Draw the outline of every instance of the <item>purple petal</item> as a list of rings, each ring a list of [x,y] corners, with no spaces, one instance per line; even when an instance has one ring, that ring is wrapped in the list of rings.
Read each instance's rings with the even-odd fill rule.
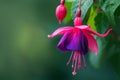
[[[73,34],[69,36],[68,41],[69,39],[69,43],[66,47],[68,48],[66,49],[73,50],[78,50],[82,53],[80,54],[86,54],[88,51],[88,42],[86,37],[81,30],[74,32]]]
[[[88,52],[88,41],[86,36],[82,33],[81,36],[81,48],[83,48],[79,51],[83,53],[81,54],[85,54],[84,55]]]
[[[70,31],[70,32],[65,33],[63,37],[61,39],[58,45],[58,48],[63,51],[64,51],[64,52],[69,50],[76,51],[80,51],[82,55],[83,54],[86,54],[88,51],[88,42],[86,37],[80,29],[76,28],[75,29]]]
[[[72,50],[80,50],[81,48],[80,42],[81,42],[80,38],[81,36],[81,32],[78,28],[77,30],[73,31],[72,32],[68,37],[67,40],[68,44],[66,45],[67,49]]]
[[[64,52],[68,51],[68,49],[66,47],[67,43],[68,45],[67,38],[69,36],[70,32],[66,32],[63,36],[58,44],[58,46],[57,46],[60,50]]]

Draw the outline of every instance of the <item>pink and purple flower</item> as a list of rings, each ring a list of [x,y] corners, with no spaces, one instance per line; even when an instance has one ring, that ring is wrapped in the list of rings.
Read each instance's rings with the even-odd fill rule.
[[[82,19],[78,16],[77,16],[74,21],[74,27],[70,26],[63,27],[59,28],[56,30],[50,35],[47,36],[50,38],[52,38],[59,35],[63,35],[60,41],[59,42],[57,47],[62,51],[64,52],[71,51],[72,51],[70,58],[68,61],[67,66],[71,61],[72,59],[72,66],[74,69],[72,73],[74,75],[76,75],[76,71],[80,69],[82,67],[82,63],[81,59],[83,59],[84,64],[84,68],[86,68],[86,64],[85,57],[84,57],[86,53],[87,55],[89,49],[91,51],[97,55],[98,53],[98,46],[96,41],[94,37],[92,36],[95,35],[96,35],[100,37],[105,37],[109,34],[112,29],[111,28],[109,29],[108,30],[105,34],[101,34],[96,32],[89,27],[91,26],[83,25],[82,24]]]

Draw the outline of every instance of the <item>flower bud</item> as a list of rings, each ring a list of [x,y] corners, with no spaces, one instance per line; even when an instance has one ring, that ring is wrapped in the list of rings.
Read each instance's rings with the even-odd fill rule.
[[[67,11],[66,6],[65,8],[64,4],[60,4],[56,9],[56,16],[60,24],[62,22],[66,15]]]
[[[82,19],[80,17],[76,17],[74,20],[74,26],[78,26],[82,25]]]

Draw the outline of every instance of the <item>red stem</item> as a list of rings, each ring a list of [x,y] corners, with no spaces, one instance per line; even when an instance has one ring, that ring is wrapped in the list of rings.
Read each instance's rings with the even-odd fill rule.
[[[60,4],[64,5],[65,1],[66,0],[61,0],[60,3]]]
[[[81,15],[81,6],[82,0],[80,0],[80,3],[78,5],[78,9],[76,11],[76,17],[80,17]]]

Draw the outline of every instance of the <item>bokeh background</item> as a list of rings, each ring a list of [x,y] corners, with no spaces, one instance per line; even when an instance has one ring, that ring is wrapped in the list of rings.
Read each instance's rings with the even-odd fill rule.
[[[104,65],[100,68],[94,68],[90,63],[88,56],[86,56],[87,62],[87,69],[85,70],[83,69],[79,71],[78,72],[76,76],[74,76],[70,73],[72,72],[71,66],[66,67],[66,63],[69,57],[71,52],[65,53],[62,52],[57,49],[56,46],[60,38],[61,37],[57,37],[53,39],[48,39],[47,36],[50,32],[51,33],[57,28],[67,24],[61,23],[63,24],[58,24],[58,22],[55,16],[55,9],[59,2],[58,0],[0,0],[0,80],[119,80],[120,78],[119,77],[110,65],[108,61],[106,61]],[[73,23],[69,23],[70,26]]]

